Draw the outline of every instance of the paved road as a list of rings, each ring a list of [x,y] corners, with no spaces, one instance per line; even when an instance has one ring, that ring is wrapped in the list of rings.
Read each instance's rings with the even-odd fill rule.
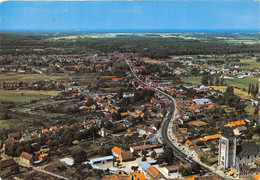
[[[190,163],[194,162],[194,160],[190,158],[183,152],[173,144],[168,135],[168,128],[171,121],[172,120],[174,119],[175,107],[175,101],[173,97],[161,90],[144,82],[137,76],[127,60],[126,61],[126,62],[128,65],[134,78],[144,85],[148,86],[152,88],[156,91],[161,93],[167,98],[170,103],[170,109],[168,113],[166,114],[168,114],[165,119],[162,123],[161,128],[161,137],[163,142],[174,151],[175,156],[176,156],[183,161],[189,162]],[[202,169],[204,173],[210,172],[214,172],[212,170],[204,165],[199,161],[195,161],[200,164],[201,168]],[[221,175],[220,177],[224,179]]]

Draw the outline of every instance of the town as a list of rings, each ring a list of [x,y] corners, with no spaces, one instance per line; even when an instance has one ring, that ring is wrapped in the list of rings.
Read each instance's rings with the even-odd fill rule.
[[[127,50],[120,52],[115,50],[110,52],[69,53],[41,54],[41,49],[36,49],[35,53],[23,54],[18,51],[13,55],[5,54],[6,49],[1,52],[0,96],[1,100],[0,123],[1,150],[0,177],[4,179],[69,179],[83,179],[92,178],[105,180],[114,179],[156,180],[163,179],[260,179],[260,132],[259,99],[260,53],[237,53],[221,55],[177,55],[166,58],[154,58],[150,56],[141,56],[137,53]],[[64,41],[57,39],[51,41]]]

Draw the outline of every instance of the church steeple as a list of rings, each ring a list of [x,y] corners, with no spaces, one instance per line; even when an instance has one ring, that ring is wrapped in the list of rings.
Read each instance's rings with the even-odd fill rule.
[[[222,133],[219,142],[219,153],[218,162],[219,166],[223,167],[224,168],[229,168],[235,164],[236,152],[236,139],[232,129],[230,128],[225,128]]]

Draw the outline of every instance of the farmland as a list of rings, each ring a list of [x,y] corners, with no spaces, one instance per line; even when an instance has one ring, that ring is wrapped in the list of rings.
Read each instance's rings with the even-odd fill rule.
[[[246,64],[245,67],[251,69],[260,69],[260,62],[258,62],[254,59],[241,59],[240,62]]]
[[[198,76],[194,77],[181,77],[181,81],[182,80],[185,82],[187,82],[195,84],[201,84],[201,80],[202,76]]]
[[[234,92],[236,95],[244,98],[248,96],[248,93],[239,89],[235,88],[234,87]],[[216,90],[218,90],[222,92],[226,92],[225,91],[227,87],[228,86],[209,86]]]
[[[34,82],[47,79],[46,77],[39,74],[23,74],[15,73],[11,72],[11,73],[0,74],[0,82],[21,82],[19,81],[26,82]]]
[[[31,101],[29,100],[37,100],[45,98],[48,98],[52,96],[52,95],[56,95],[60,92],[58,91],[45,91],[21,90],[20,91],[14,90],[6,90],[0,89],[0,100],[3,101],[13,101],[19,103],[27,103]]]

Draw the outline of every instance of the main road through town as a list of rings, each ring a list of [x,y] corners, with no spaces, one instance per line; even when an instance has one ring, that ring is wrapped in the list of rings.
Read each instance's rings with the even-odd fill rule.
[[[169,138],[168,133],[168,128],[171,121],[174,117],[175,107],[175,102],[174,98],[165,92],[141,80],[136,74],[130,65],[127,59],[126,62],[128,65],[134,78],[140,82],[142,84],[150,87],[156,91],[161,93],[162,94],[168,99],[170,103],[170,107],[169,112],[168,112],[166,117],[162,123],[161,128],[161,138],[164,143],[173,150],[174,153],[176,157],[178,157],[180,160],[191,163],[195,161],[192,159],[178,148],[175,146]],[[207,167],[200,162],[201,161],[196,161],[201,167],[204,173],[211,172],[213,171]],[[222,179],[224,178],[219,175]]]

